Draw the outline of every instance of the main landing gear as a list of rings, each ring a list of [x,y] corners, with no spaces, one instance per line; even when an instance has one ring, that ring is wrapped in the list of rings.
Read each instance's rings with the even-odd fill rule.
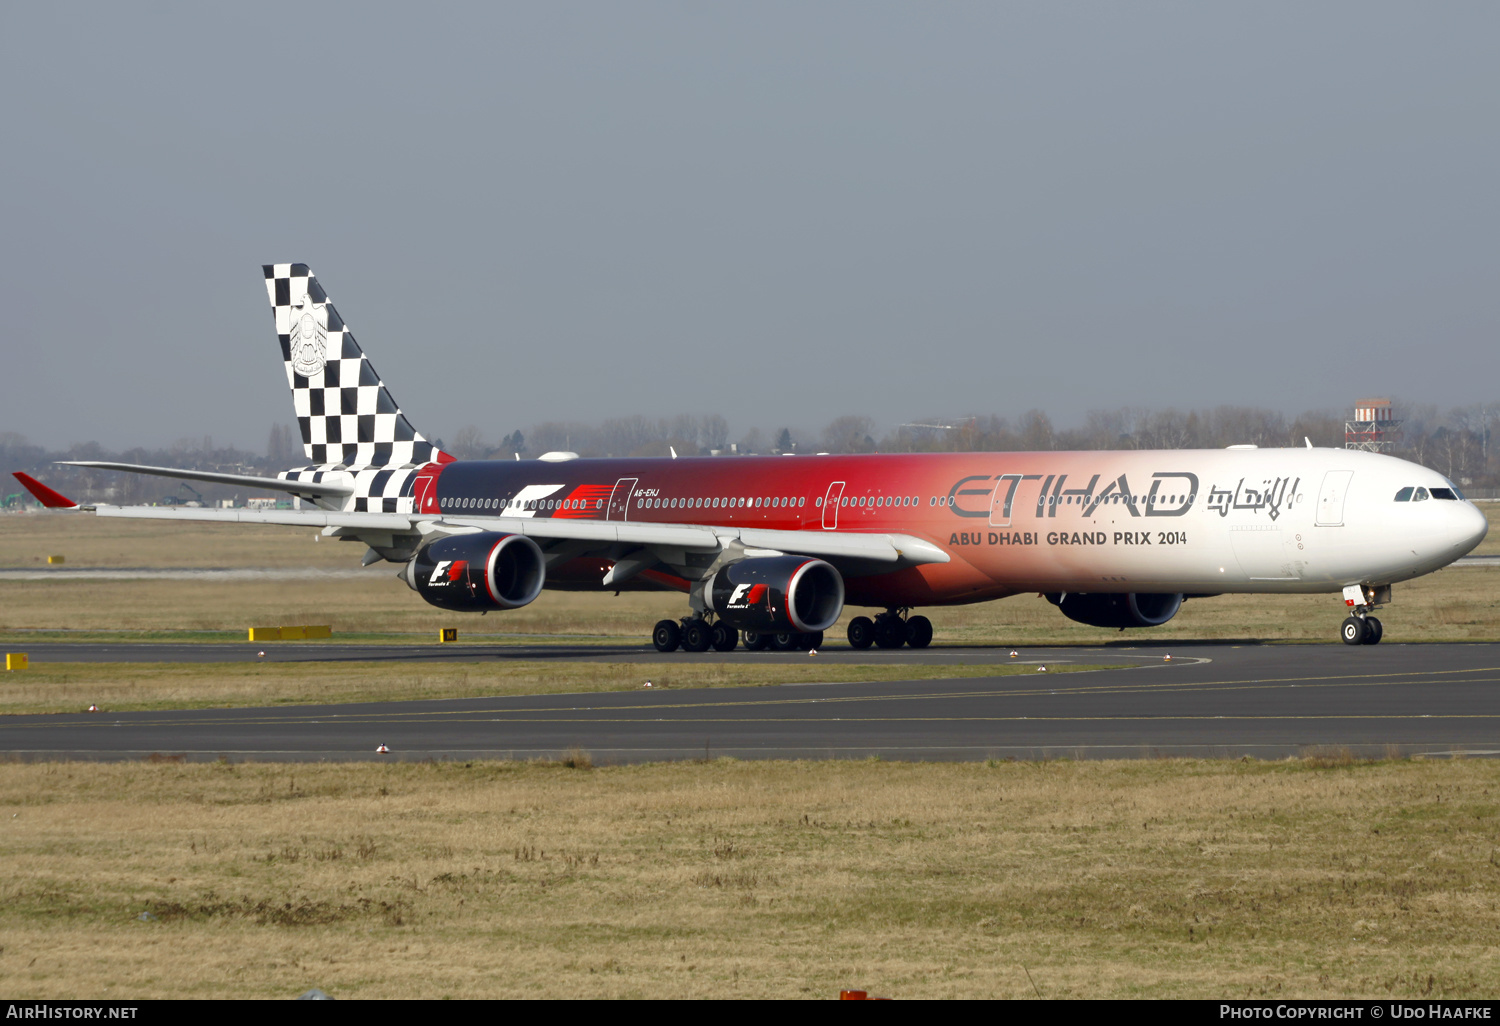
[[[867,649],[873,645],[883,649],[894,649],[905,645],[919,649],[927,647],[931,642],[933,630],[930,620],[922,615],[902,617],[905,611],[892,608],[872,619],[864,616],[854,617],[847,626],[847,637],[851,646],[857,649]]]
[[[654,648],[663,653],[674,651],[679,647],[688,652],[701,653],[713,649],[720,652],[732,651],[738,646],[740,638],[738,631],[721,622],[709,622],[697,616],[680,621],[661,620],[655,626],[651,635]]]
[[[823,631],[806,633],[796,632],[765,633],[752,631],[745,631],[744,636],[745,647],[752,651],[768,650],[785,652],[816,649],[822,645],[824,637]]]
[[[656,623],[652,633],[652,642],[657,651],[664,653],[680,650],[701,654],[711,649],[721,652],[734,651],[742,640],[746,650],[792,652],[822,648],[825,638],[824,633],[738,631],[719,620],[710,621],[698,615],[677,620],[664,619]],[[847,631],[848,642],[854,649],[867,649],[874,646],[884,649],[896,649],[904,645],[919,649],[929,647],[934,629],[926,616],[903,616],[904,610],[892,609],[873,618],[859,616],[850,621]]]
[[[1351,585],[1343,589],[1346,605],[1352,608],[1352,614],[1341,623],[1340,636],[1346,645],[1376,645],[1382,640],[1383,628],[1380,620],[1370,614],[1378,605],[1390,602],[1391,590],[1389,585],[1374,587],[1362,585]]]
[[[661,620],[654,626],[651,641],[657,650],[664,653],[682,649],[689,652],[702,653],[711,649],[721,652],[733,651],[741,642],[741,633],[721,621],[710,622],[700,617],[688,617],[681,621]],[[747,650],[793,651],[814,649],[822,646],[824,635],[822,631],[807,633],[793,632],[777,633],[745,631],[742,639]]]

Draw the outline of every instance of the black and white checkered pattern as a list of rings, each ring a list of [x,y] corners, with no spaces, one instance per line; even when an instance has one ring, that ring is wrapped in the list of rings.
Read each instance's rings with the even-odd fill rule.
[[[360,471],[355,476],[356,496],[354,506],[355,512],[413,513],[413,494],[417,470],[413,469],[400,469],[386,468]]]
[[[330,481],[354,487],[354,495],[342,502],[342,508],[355,512],[416,513],[414,493],[417,474],[420,468],[369,468],[352,470],[305,467],[282,472],[278,476],[284,480],[318,483]]]
[[[350,469],[415,467],[438,459],[438,450],[411,427],[306,264],[264,264],[264,275],[307,457],[322,468]],[[383,488],[362,495],[395,498]]]

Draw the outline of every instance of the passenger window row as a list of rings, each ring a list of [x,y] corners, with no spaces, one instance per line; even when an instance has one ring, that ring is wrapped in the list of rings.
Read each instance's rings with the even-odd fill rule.
[[[843,507],[863,507],[868,508],[898,506],[914,506],[919,505],[919,497],[911,496],[844,496],[839,503]]]
[[[460,497],[454,500],[456,508],[470,508],[493,509],[503,507],[507,509],[544,510],[569,509],[603,509],[604,503],[603,499],[595,500],[580,499],[570,500],[502,500],[491,498]]]
[[[805,498],[779,497],[712,497],[678,498],[644,497],[637,496],[635,508],[787,508],[805,505]]]
[[[805,506],[806,497],[755,497],[669,498],[636,496],[636,508],[789,508]],[[603,499],[583,499],[567,500],[549,499],[527,500],[462,497],[454,500],[457,508],[508,509],[527,510],[588,509],[603,510],[605,503]],[[871,508],[920,506],[920,496],[844,496],[838,501],[841,507]],[[1462,497],[1449,488],[1408,488],[1399,490],[1394,501],[1422,501],[1428,498],[1457,499]],[[1049,496],[1048,505],[1083,503],[1084,496]],[[1149,497],[1113,495],[1103,497],[1103,501],[1147,503]],[[1174,504],[1185,499],[1191,503],[1193,496],[1157,496],[1154,502]],[[929,506],[948,506],[948,496],[929,496]],[[815,506],[822,507],[825,501],[820,497],[815,500]]]

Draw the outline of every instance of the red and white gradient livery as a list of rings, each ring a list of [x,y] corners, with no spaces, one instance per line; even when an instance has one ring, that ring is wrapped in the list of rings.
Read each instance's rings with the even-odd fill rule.
[[[403,563],[400,577],[429,603],[460,611],[524,607],[544,589],[676,589],[686,596],[686,616],[656,624],[652,642],[662,651],[816,646],[848,605],[874,608],[878,615],[852,618],[847,637],[855,647],[928,645],[933,626],[913,610],[1039,592],[1074,620],[1104,628],[1153,627],[1172,619],[1185,599],[1234,592],[1340,594],[1346,611],[1340,634],[1348,644],[1377,644],[1383,632],[1371,610],[1390,600],[1392,585],[1439,569],[1472,550],[1486,535],[1487,520],[1446,478],[1415,464],[1369,452],[1314,448],[639,459],[586,459],[558,452],[527,461],[456,461],[412,428],[306,264],[277,264],[263,269],[309,465],[269,479],[100,462],[75,465],[277,489],[308,501],[313,508],[262,511],[93,505],[97,515],[322,527],[325,535],[366,544],[365,562]],[[48,506],[70,506],[72,502],[22,475],[22,481]]]

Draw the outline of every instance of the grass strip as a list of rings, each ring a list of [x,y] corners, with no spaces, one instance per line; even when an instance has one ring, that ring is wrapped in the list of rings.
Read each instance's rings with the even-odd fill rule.
[[[586,753],[549,763],[326,764],[0,764],[0,990],[13,998],[291,997],[315,985],[340,998],[542,997],[817,997],[852,987],[894,997],[1484,998],[1500,989],[1494,941],[1500,904],[1500,764],[1490,760],[1358,762],[1338,752],[1285,762],[1160,760],[1028,763],[714,762],[592,768]]]
[[[621,663],[568,662],[444,663],[331,662],[268,663],[33,663],[30,669],[0,676],[0,714],[78,712],[92,704],[104,711],[217,708],[461,698],[636,690],[648,680],[658,689],[743,687],[796,683],[939,679],[1037,673],[1035,664],[971,665],[869,665],[820,663],[808,659],[807,664]],[[1064,673],[1112,667],[1048,661],[1048,673]]]

